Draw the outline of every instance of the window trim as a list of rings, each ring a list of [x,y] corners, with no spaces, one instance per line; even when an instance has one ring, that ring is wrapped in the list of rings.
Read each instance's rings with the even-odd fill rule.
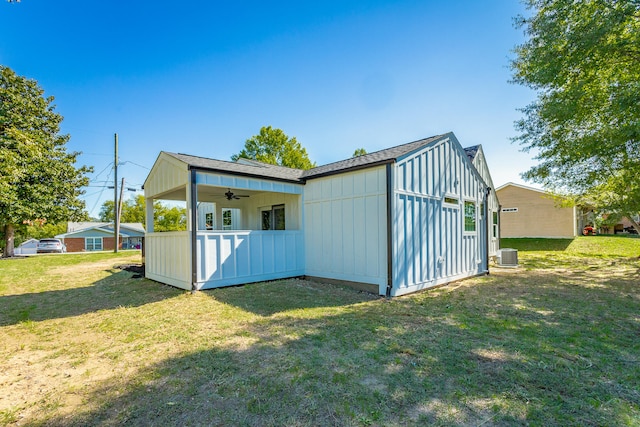
[[[476,234],[478,230],[478,214],[477,201],[470,199],[464,200],[463,223],[463,230],[465,234]],[[467,230],[467,219],[469,218],[467,214],[467,207],[469,203],[473,208],[473,230]]]
[[[222,224],[222,230],[233,230],[233,215],[232,208],[222,208],[221,210]],[[229,220],[229,225],[225,224],[226,220]],[[227,215],[228,213],[228,219],[227,217],[226,213]]]
[[[442,200],[442,201],[443,206],[460,209],[460,199],[457,195],[449,194],[445,194]]]
[[[213,230],[215,229],[215,225],[214,212],[205,212],[205,230]]]
[[[104,244],[103,237],[85,237],[85,251],[92,251],[90,252],[96,251],[100,251],[104,250]],[[100,248],[96,250],[96,241],[100,241]],[[89,246],[88,241],[91,239],[92,243],[91,245],[92,249],[88,249]]]
[[[276,204],[278,205],[264,206],[259,208],[259,229],[265,231],[279,231],[286,230],[286,213],[285,204]],[[284,228],[276,228],[276,211],[282,210]],[[264,211],[269,213],[269,228],[265,229],[264,226],[263,215]]]

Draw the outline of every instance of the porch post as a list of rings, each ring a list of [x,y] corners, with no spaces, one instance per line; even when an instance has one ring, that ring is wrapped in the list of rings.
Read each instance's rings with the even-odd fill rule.
[[[146,212],[145,221],[145,229],[147,233],[154,233],[154,209],[153,205],[154,199],[152,198],[146,198],[145,203],[145,214]]]
[[[187,227],[190,232],[191,272],[192,292],[196,292],[197,280],[197,270],[198,266],[197,251],[197,193],[196,170],[190,168],[190,173],[189,177],[187,203],[188,222]]]

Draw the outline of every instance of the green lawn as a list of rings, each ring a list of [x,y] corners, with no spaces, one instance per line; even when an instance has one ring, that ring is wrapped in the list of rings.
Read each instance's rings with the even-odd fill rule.
[[[98,426],[137,425],[344,426],[471,425],[475,426],[548,425],[640,426],[640,240],[591,236],[565,242],[549,241],[529,245],[506,242],[519,250],[521,269],[493,269],[491,275],[458,282],[438,289],[389,300],[347,288],[298,280],[276,281],[191,294],[144,279],[133,279],[131,273],[112,266],[139,261],[139,254],[101,254],[46,256],[0,261],[0,361],[0,425]]]

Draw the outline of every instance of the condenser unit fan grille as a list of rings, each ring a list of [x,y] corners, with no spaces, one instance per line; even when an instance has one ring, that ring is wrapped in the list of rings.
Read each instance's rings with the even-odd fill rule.
[[[504,266],[518,266],[518,253],[516,249],[500,249],[499,254],[500,252],[499,261],[499,265]]]

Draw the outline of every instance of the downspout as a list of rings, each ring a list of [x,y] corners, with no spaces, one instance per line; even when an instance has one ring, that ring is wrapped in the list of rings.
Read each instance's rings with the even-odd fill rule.
[[[393,235],[392,230],[392,204],[393,196],[392,173],[392,163],[386,163],[386,193],[387,235],[387,280],[386,297],[391,297],[391,292],[393,285],[393,276],[392,272],[393,266],[393,253],[392,255],[393,248],[392,239]]]
[[[189,180],[190,190],[190,210],[191,242],[191,288],[192,286],[191,292],[194,293],[197,289],[197,270],[198,266],[197,251],[197,198],[196,171],[195,169],[190,168],[190,176]]]
[[[483,215],[485,219],[485,270],[488,275],[489,273],[489,248],[490,228],[490,223],[488,215],[489,211],[488,207],[489,201],[489,195],[492,189],[487,186],[485,194],[484,210]]]

